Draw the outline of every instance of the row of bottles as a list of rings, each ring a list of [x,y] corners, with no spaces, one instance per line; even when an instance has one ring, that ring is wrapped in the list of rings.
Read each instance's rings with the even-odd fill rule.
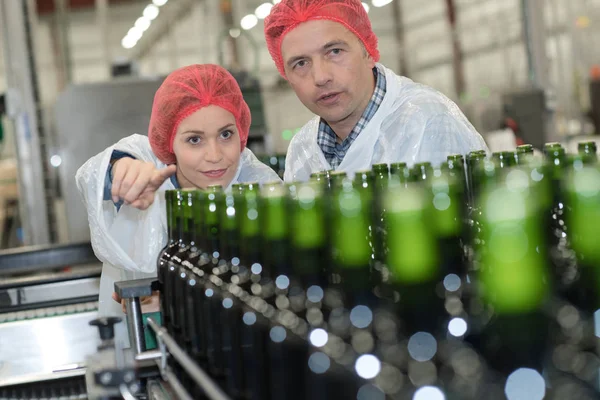
[[[600,287],[600,248],[596,244],[600,231],[600,172],[592,144],[586,144],[579,155],[568,157],[560,146],[546,145],[544,159],[534,158],[531,146],[520,146],[516,151],[487,155],[481,152],[452,156],[439,167],[423,162],[409,168],[406,164],[376,165],[370,170],[358,171],[351,180],[344,172],[329,171],[313,174],[310,182],[291,184],[237,184],[229,194],[217,186],[204,191],[167,191],[169,242],[158,258],[158,276],[161,287],[161,310],[166,328],[196,361],[236,399],[479,399],[595,398],[598,363],[592,317],[599,304],[596,287]],[[174,361],[172,366],[195,397],[200,395]]]

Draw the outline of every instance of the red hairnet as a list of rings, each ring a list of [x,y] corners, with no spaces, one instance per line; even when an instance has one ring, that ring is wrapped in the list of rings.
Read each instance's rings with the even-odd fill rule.
[[[247,142],[251,120],[250,110],[243,98],[240,88],[233,76],[225,69],[217,65],[207,64],[197,64],[180,68],[169,74],[155,94],[148,134],[153,153],[165,164],[174,164],[176,160],[173,150],[173,141],[178,126],[182,120],[204,107],[211,105],[219,106],[234,115],[241,142],[241,148],[244,149]]]
[[[285,78],[284,64],[281,52],[281,44],[286,34],[303,22],[322,19],[338,22],[355,34],[364,45],[367,51],[375,62],[379,61],[380,55],[377,46],[378,40],[372,29],[370,21],[361,1],[357,0],[284,0],[273,6],[269,16],[265,19],[264,30],[268,49],[281,75]]]

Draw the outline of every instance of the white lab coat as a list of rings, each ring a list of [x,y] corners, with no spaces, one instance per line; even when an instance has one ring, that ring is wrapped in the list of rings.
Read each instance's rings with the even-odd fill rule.
[[[343,160],[337,169],[345,171],[352,175],[358,170],[370,168],[373,164],[380,163],[405,162],[411,165],[418,162],[430,161],[435,165],[445,161],[449,154],[465,154],[474,150],[484,149],[488,151],[483,139],[470,123],[455,103],[433,88],[416,83],[405,77],[400,76],[378,63],[376,67],[385,72],[386,80],[386,94],[378,110],[350,147]],[[320,117],[316,116],[305,125],[292,139],[287,152],[284,180],[288,182],[309,180],[310,173],[332,169],[317,142]]]
[[[143,211],[123,204],[118,212],[112,201],[104,200],[104,182],[113,150],[125,152],[142,161],[153,162],[159,169],[167,166],[159,161],[152,151],[147,136],[135,134],[121,140],[87,161],[77,172],[76,179],[77,185],[87,209],[91,241],[95,254],[103,264],[99,301],[99,316],[123,316],[121,306],[111,298],[115,281],[155,277],[156,273],[157,256],[167,241],[166,210],[164,196],[164,190],[175,189],[170,179],[166,180],[157,192],[153,205]],[[230,190],[231,184],[242,182],[256,182],[263,183],[280,180],[273,170],[259,161],[248,148],[242,152],[238,169],[234,178],[226,190]],[[128,338],[125,324],[117,324],[115,337],[127,346]]]

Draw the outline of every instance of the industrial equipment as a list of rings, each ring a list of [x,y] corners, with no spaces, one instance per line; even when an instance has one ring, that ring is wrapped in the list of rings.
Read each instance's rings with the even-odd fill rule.
[[[63,396],[70,398],[86,398],[82,366],[86,356],[95,352],[97,340],[93,327],[88,324],[96,315],[101,266],[88,242],[61,246],[39,246],[13,249],[0,252],[0,399],[15,399],[56,398]]]

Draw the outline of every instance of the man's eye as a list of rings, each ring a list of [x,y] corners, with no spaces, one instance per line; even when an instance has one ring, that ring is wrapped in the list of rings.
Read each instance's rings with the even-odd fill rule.
[[[342,50],[340,49],[332,49],[331,52],[331,54],[336,55],[337,55],[341,54]]]
[[[300,68],[306,65],[306,61],[300,60],[302,61],[298,61],[294,66],[294,68]]]

